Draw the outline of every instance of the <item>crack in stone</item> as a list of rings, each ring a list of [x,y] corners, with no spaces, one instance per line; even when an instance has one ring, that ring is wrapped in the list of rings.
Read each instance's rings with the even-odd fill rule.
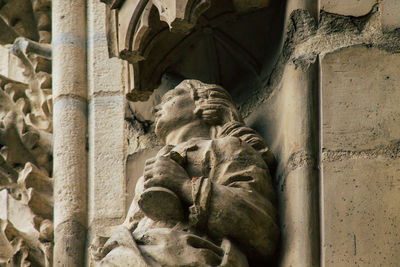
[[[92,94],[88,96],[88,100],[90,100],[90,101],[96,98],[103,97],[121,96],[124,94],[120,91],[105,91],[101,90],[99,91],[93,92]]]
[[[68,94],[60,94],[54,99],[54,103],[56,103],[63,100],[75,100],[79,101],[83,103],[86,103],[87,101],[87,99],[81,96],[75,94],[71,94],[67,93]]]
[[[355,151],[349,150],[344,150],[340,149],[334,150],[323,149],[321,158],[322,162],[333,162],[346,160],[363,159],[374,159],[378,158],[393,159],[391,160],[400,158],[400,140],[393,141],[388,145],[380,145],[374,148]]]

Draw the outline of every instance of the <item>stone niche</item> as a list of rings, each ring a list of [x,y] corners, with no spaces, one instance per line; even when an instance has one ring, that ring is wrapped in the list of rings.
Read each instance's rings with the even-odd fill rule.
[[[278,58],[283,35],[284,1],[169,1],[135,1],[109,1],[107,11],[107,35],[110,55],[125,59],[128,63],[127,112],[128,130],[127,189],[127,204],[132,200],[135,182],[142,174],[145,159],[157,153],[160,144],[153,134],[153,119],[152,108],[159,103],[162,95],[184,79],[196,79],[206,83],[218,84],[229,90],[239,111],[243,105],[252,109],[255,104],[250,97],[263,89]]]
[[[116,1],[110,5],[108,36],[111,53],[129,62],[129,76],[128,99],[132,101],[140,101],[147,100],[153,90],[160,85],[162,74],[168,73],[185,78],[197,79],[207,83],[215,83],[229,89],[235,100],[242,100],[249,91],[260,85],[274,64],[282,35],[283,21],[283,1],[234,1],[230,0],[216,1],[129,1]]]
[[[168,1],[140,1],[126,0],[108,3],[107,14],[107,35],[109,47],[109,53],[127,61],[128,69],[127,104],[126,115],[128,140],[126,174],[126,198],[127,208],[132,201],[137,180],[143,173],[146,159],[156,155],[162,144],[155,138],[153,107],[160,103],[162,96],[184,79],[195,79],[207,83],[220,85],[229,91],[240,113],[243,106],[245,118],[254,110],[257,104],[253,96],[260,92],[268,94],[265,89],[274,66],[279,58],[283,35],[285,1]]]

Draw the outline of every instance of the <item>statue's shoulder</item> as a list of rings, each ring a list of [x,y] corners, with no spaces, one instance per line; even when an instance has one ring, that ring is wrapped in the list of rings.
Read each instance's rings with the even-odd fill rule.
[[[266,168],[265,162],[261,154],[245,141],[240,138],[233,136],[226,136],[210,140],[213,142],[214,151],[222,158],[238,158],[251,160],[254,163],[256,163],[263,168]]]
[[[223,154],[231,155],[239,153],[254,154],[258,154],[248,143],[237,137],[231,136],[224,136],[211,139],[192,139],[186,142],[180,144],[173,148],[173,150],[181,154],[185,154],[182,152],[199,151],[206,151],[213,150],[218,154],[225,155]]]
[[[252,147],[246,143],[246,142],[239,138],[234,136],[222,136],[224,137],[219,137],[211,140],[216,146],[220,146],[228,148],[232,146],[234,147],[238,147],[247,149]]]
[[[181,154],[184,152],[197,151],[207,151],[212,150],[222,154],[231,153],[235,151],[251,150],[252,148],[247,143],[243,141],[239,138],[231,136],[225,136],[211,139],[200,139],[194,138],[186,142],[180,144],[174,147],[173,150]]]
[[[221,137],[214,139],[211,140],[212,146],[215,150],[219,153],[223,155],[232,156],[244,155],[244,154],[249,156],[254,154],[254,156],[258,157],[258,154],[248,143],[237,137],[231,136],[223,136],[225,137]]]

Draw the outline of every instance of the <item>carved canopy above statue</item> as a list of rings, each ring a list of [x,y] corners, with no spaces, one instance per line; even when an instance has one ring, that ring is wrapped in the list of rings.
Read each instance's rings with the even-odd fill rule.
[[[274,14],[265,12],[272,1],[268,0],[157,0],[101,0],[108,5],[108,36],[110,55],[129,61],[129,91],[127,95],[128,99],[138,101],[146,100],[152,92],[159,84],[163,73],[170,71],[178,74],[186,78],[196,78],[211,83],[217,83],[227,86],[226,82],[232,79],[232,65],[241,65],[241,69],[236,69],[242,74],[248,72],[258,74],[262,68],[262,63],[267,54],[268,44],[272,36],[264,31],[269,28],[267,20]],[[257,34],[264,36],[261,42],[254,41]],[[263,23],[254,23],[258,19]],[[229,77],[224,77],[228,71]]]

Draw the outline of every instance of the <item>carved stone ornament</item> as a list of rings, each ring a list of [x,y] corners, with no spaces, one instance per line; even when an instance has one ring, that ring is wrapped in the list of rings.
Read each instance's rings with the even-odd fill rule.
[[[208,39],[208,36],[212,36],[212,42],[218,42],[235,57],[237,57],[255,71],[259,71],[259,65],[256,59],[259,55],[254,55],[245,49],[238,41],[233,39],[222,30],[220,26],[227,22],[239,22],[246,14],[270,6],[270,0],[248,1],[244,0],[133,0],[107,1],[103,0],[109,6],[108,19],[108,38],[110,55],[129,61],[129,91],[127,95],[128,99],[134,101],[142,101],[147,99],[159,84],[163,73],[183,55],[183,51],[188,51],[192,45],[200,40]],[[217,60],[216,54],[211,57]]]
[[[10,0],[0,2],[0,31],[1,57],[8,58],[7,73],[1,72],[0,77],[0,266],[51,266],[53,249],[53,181],[51,177],[52,173],[52,104],[51,69],[51,0]]]
[[[196,80],[185,80],[175,88],[164,95],[161,104],[155,107],[155,133],[166,144],[155,157],[147,160],[143,175],[137,182],[134,198],[124,224],[109,238],[98,238],[93,241],[91,248],[93,259],[101,266],[163,266],[168,267],[199,266],[233,266],[237,267],[266,266],[274,254],[279,236],[276,216],[275,197],[269,167],[273,165],[273,156],[262,138],[253,130],[245,126],[227,91],[216,85],[205,84]]]

